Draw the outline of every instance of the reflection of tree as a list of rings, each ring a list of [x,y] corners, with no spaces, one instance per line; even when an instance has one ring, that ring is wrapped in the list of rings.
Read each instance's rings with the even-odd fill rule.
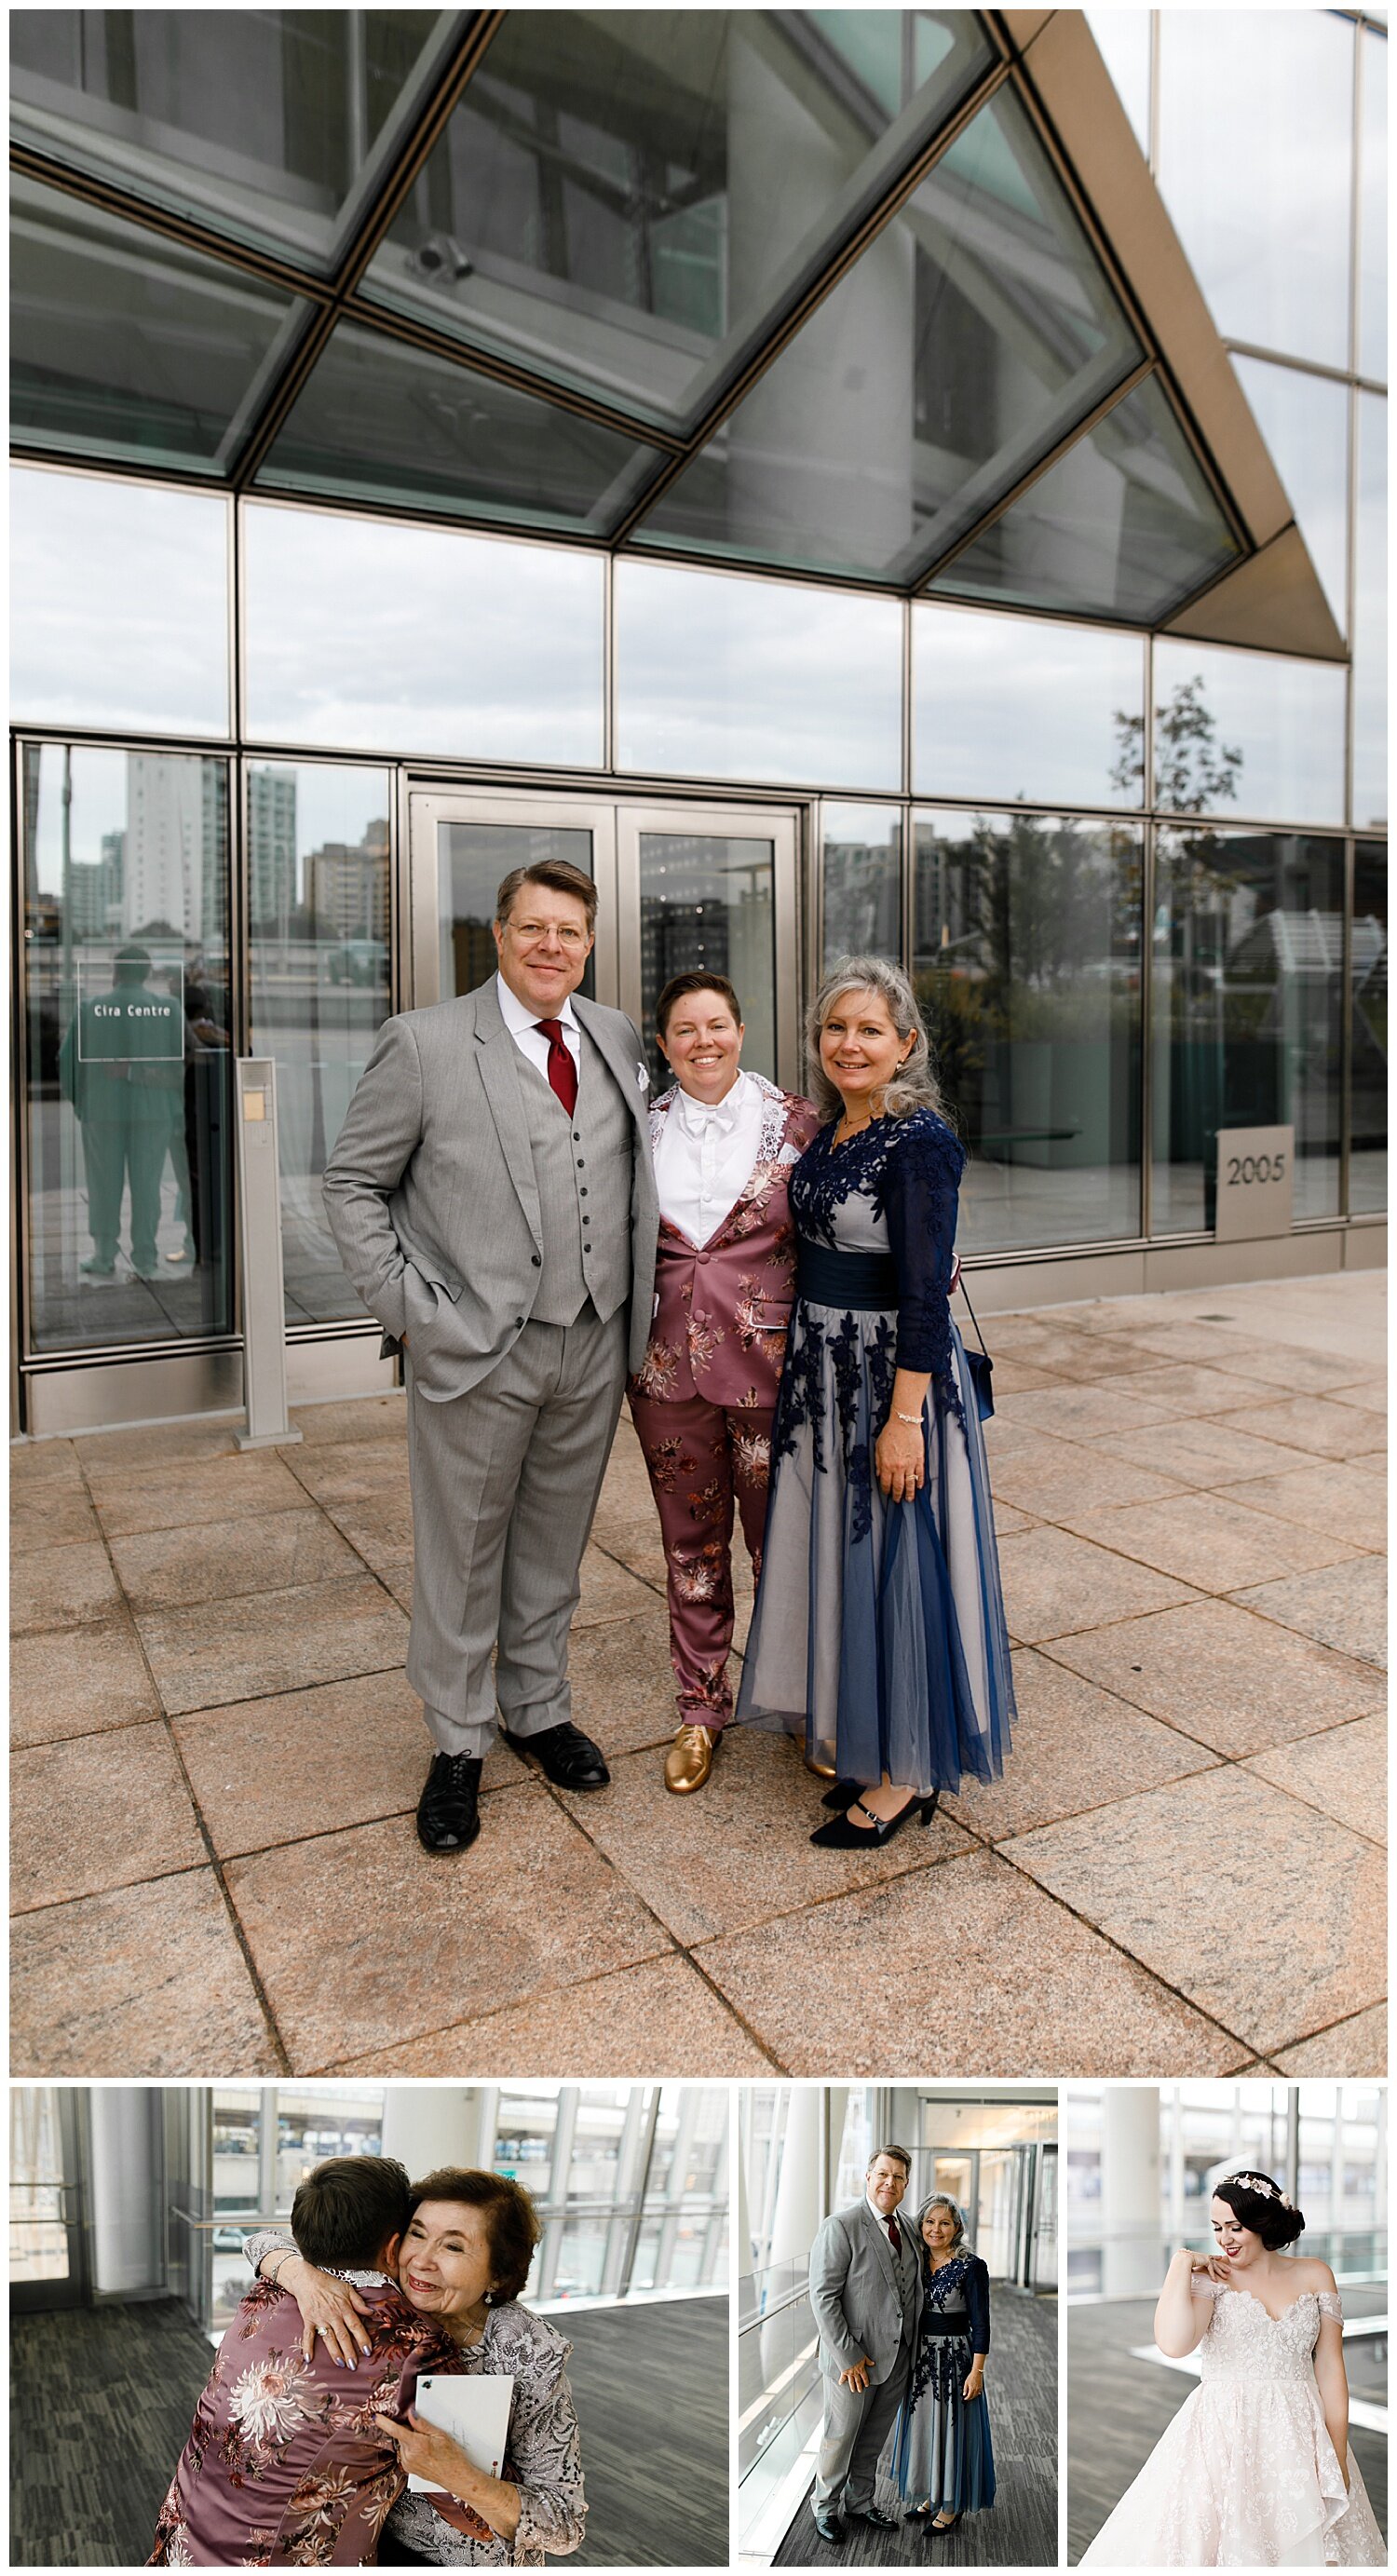
[[[1155,808],[1178,813],[1205,813],[1221,802],[1234,802],[1244,758],[1241,748],[1218,744],[1216,719],[1205,701],[1205,680],[1199,675],[1180,683],[1166,702],[1155,709]],[[1143,802],[1145,716],[1117,711],[1113,717],[1118,755],[1110,773],[1110,782],[1135,802]]]

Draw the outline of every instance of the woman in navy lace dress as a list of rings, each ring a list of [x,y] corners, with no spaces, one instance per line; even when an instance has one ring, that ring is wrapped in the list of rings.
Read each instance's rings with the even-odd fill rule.
[[[913,1811],[928,1820],[940,1791],[999,1776],[1015,1710],[985,1456],[970,1374],[949,1309],[962,1147],[939,1113],[924,1030],[910,986],[900,970],[877,958],[845,958],[825,979],[807,1023],[812,1095],[828,1120],[792,1172],[788,1198],[799,1236],[797,1288],[773,1436],[771,1486],[760,1580],[736,1716],[802,1737],[808,1765],[837,1782],[825,1801],[837,1813],[811,1840],[843,1848],[883,1843]]]
[[[922,2264],[922,2300],[909,2384],[892,2436],[889,2476],[909,2505],[906,2520],[926,2524],[933,2533],[950,2530],[965,2513],[990,2509],[995,2498],[995,2476],[986,2401],[983,2391],[985,2361],[990,2345],[989,2277],[986,2265],[968,2246],[962,2212],[951,2196],[937,2193],[926,2202],[918,2218]]]

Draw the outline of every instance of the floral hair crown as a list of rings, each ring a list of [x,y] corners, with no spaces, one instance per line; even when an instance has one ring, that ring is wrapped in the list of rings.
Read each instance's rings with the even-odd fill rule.
[[[1287,2210],[1293,2209],[1293,2202],[1269,2177],[1249,2172],[1240,2172],[1227,2177],[1228,2181],[1252,2190],[1260,2196],[1271,2199]]]

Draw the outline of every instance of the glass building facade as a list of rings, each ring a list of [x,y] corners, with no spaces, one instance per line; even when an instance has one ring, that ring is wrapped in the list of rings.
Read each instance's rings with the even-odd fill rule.
[[[320,1176],[382,1017],[469,988],[492,970],[492,890],[509,865],[551,849],[590,869],[603,896],[593,990],[644,1022],[667,975],[706,964],[739,982],[754,1065],[797,1085],[801,1010],[824,962],[855,946],[903,959],[924,1002],[949,1110],[970,1150],[960,1237],[998,1305],[1378,1261],[1385,1245],[1384,25],[1347,12],[1063,12],[1020,52],[998,20],[969,12],[606,12],[16,13],[12,20],[14,762],[18,1000],[14,1225],[18,1428],[35,1432],[239,1402],[240,1236],[230,1143],[233,1058],[276,1057],[288,1367],[293,1398],[388,1382],[326,1228]],[[1293,1183],[1285,1244],[1218,1241],[1219,1134],[1286,1129]]]

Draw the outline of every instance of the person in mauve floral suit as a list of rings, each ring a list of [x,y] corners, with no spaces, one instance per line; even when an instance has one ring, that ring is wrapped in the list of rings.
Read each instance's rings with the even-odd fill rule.
[[[771,1431],[794,1287],[795,1242],[787,1205],[787,1177],[820,1124],[811,1103],[740,1067],[743,1027],[738,996],[726,978],[697,970],[671,979],[656,1004],[656,1036],[677,1080],[652,1104],[650,1123],[660,1215],[654,1316],[649,1346],[628,1387],[630,1407],[647,1466],[662,1530],[679,1726],[665,1759],[665,1784],[680,1795],[700,1788],[709,1776],[718,1738],[733,1709],[727,1669],[734,1621],[731,1545],[737,1517],[756,1573],[759,1569],[769,1476]]]

